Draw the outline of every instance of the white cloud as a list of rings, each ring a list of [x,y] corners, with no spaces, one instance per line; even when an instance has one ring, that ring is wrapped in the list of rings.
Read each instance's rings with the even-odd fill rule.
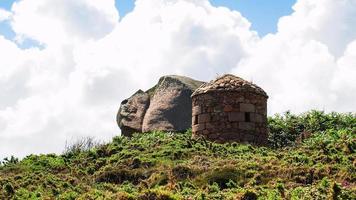
[[[251,54],[242,61],[233,71],[243,76],[254,80],[264,86],[270,95],[270,113],[281,112],[287,110],[291,110],[297,112],[301,112],[311,109],[320,109],[342,111],[347,112],[352,111],[356,111],[356,105],[353,103],[356,98],[355,75],[355,65],[352,64],[356,58],[352,56],[356,53],[354,46],[350,44],[356,37],[356,29],[353,25],[356,21],[356,2],[353,0],[333,1],[329,0],[299,0],[294,7],[294,13],[280,19],[277,33],[268,35],[261,40]]]
[[[44,44],[54,45],[69,44],[76,42],[82,42],[83,40],[94,39],[99,39],[112,31],[119,18],[118,12],[115,7],[115,0],[78,0],[74,1],[70,0],[23,0],[18,2],[15,2],[12,8],[13,15],[12,26],[17,35],[20,40],[27,37],[38,41]]]
[[[10,21],[19,41],[29,38],[43,44],[44,48],[19,49],[15,43],[0,36],[0,150],[0,158],[12,154],[22,156],[30,153],[49,152],[59,152],[63,149],[65,140],[82,136],[95,136],[101,139],[109,139],[120,132],[114,120],[120,102],[138,89],[147,89],[155,83],[160,76],[167,74],[180,74],[207,81],[223,73],[232,72],[254,81],[267,90],[270,96],[269,107],[270,113],[281,112],[290,109],[294,111],[305,111],[312,108],[327,109],[341,111],[356,111],[354,103],[356,89],[353,83],[356,76],[355,68],[356,44],[355,28],[351,25],[356,17],[354,1],[308,0],[299,0],[294,7],[294,14],[280,19],[278,32],[260,39],[254,31],[250,30],[250,22],[239,13],[222,7],[218,8],[214,7],[206,0],[137,0],[135,9],[120,21],[113,0],[80,0],[76,1],[64,0],[22,0],[13,5]]]
[[[355,85],[356,79],[356,39],[347,46],[344,56],[343,56],[337,60],[337,68],[335,69],[335,73],[333,78],[331,82],[331,88],[333,92],[333,104],[331,107],[332,109],[346,112],[351,111],[356,112],[356,107],[355,103],[356,95],[356,83]]]
[[[119,132],[115,126],[114,117],[110,116],[110,111],[117,108],[108,106],[93,106],[87,105],[83,88],[87,83],[79,76],[75,76],[77,70],[73,52],[76,47],[88,41],[99,39],[110,33],[118,22],[118,13],[115,7],[114,0],[107,0],[103,1],[93,0],[68,1],[64,2],[55,0],[49,1],[26,0],[17,2],[13,5],[11,25],[20,40],[28,38],[36,40],[40,43],[45,45],[44,49],[33,48],[26,50],[19,49],[15,43],[0,36],[0,72],[1,93],[0,108],[0,158],[12,154],[20,156],[35,152],[60,152],[64,147],[65,140],[86,135],[93,135],[103,139],[108,139]]]
[[[130,76],[135,78],[134,82],[146,88],[164,74],[175,73],[188,75],[198,78],[207,80],[219,73],[223,73],[237,64],[241,58],[246,54],[257,39],[256,33],[249,31],[250,23],[237,12],[232,12],[226,9],[213,7],[206,1],[153,1],[141,1],[136,1],[136,6],[133,12],[126,16],[111,34],[99,41],[85,46],[77,51],[76,58],[80,68],[90,70],[97,69],[103,66],[108,70],[113,69],[125,69]],[[202,69],[206,73],[201,73]],[[228,54],[225,52],[233,52]]]
[[[8,11],[0,8],[0,22],[7,20],[11,17],[11,12]]]
[[[301,38],[319,41],[327,46],[329,50],[333,55],[340,56],[344,51],[347,45],[356,38],[355,23],[356,25],[356,0],[299,0],[293,7],[295,12],[291,15],[280,19],[278,26],[279,34],[283,35],[292,39],[295,38]]]

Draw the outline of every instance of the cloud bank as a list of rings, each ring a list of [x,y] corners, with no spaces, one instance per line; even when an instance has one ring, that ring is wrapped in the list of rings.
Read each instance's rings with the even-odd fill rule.
[[[277,33],[268,35],[261,39],[258,43],[252,54],[243,59],[233,71],[238,74],[248,77],[265,87],[270,95],[270,113],[279,112],[290,110],[299,112],[311,109],[321,109],[329,111],[335,110],[336,111],[348,112],[356,110],[356,105],[353,103],[356,98],[356,67],[354,64],[356,59],[355,55],[356,29],[353,24],[356,24],[356,1],[352,0],[335,1],[329,0],[314,1],[312,0],[299,0],[293,7],[294,12],[289,16],[282,17],[279,21]]]
[[[11,12],[5,10],[0,8],[0,22],[4,21],[9,19],[11,15]]]
[[[180,74],[207,81],[222,73],[233,73],[262,86],[269,94],[269,114],[291,110],[295,112],[302,112],[311,109],[321,109],[347,112],[356,110],[355,100],[356,96],[356,27],[356,2],[352,0],[298,0],[291,15],[283,17],[279,20],[277,33],[260,38],[256,32],[250,28],[251,23],[238,12],[222,7],[214,7],[206,0],[136,0],[134,10],[119,21],[119,14],[115,7],[115,0],[80,0],[76,1],[64,0],[24,0],[14,3],[10,12],[0,10],[0,20],[9,20],[17,37],[12,41],[0,36],[0,158],[11,155],[23,156],[30,153],[61,152],[66,141],[83,136],[94,136],[105,141],[120,133],[114,120],[120,102],[139,88],[146,89],[155,83],[160,76],[167,74]],[[27,39],[36,40],[43,48],[20,49],[17,45]]]

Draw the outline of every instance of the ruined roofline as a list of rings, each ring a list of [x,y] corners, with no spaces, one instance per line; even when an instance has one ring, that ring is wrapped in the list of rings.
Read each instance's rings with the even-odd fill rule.
[[[268,99],[268,96],[264,90],[258,86],[241,78],[231,74],[226,74],[222,76],[221,76],[214,80],[202,85],[196,90],[194,92],[191,96],[197,96],[201,94],[205,94],[215,92],[246,92],[264,96]]]

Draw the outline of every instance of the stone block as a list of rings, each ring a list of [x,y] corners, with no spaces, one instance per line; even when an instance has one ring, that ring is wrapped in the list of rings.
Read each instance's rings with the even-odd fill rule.
[[[217,128],[221,129],[219,130],[224,130],[226,127],[225,122],[223,121],[221,121],[215,125],[217,125]]]
[[[241,103],[240,104],[240,111],[243,112],[255,112],[255,106],[253,104]]]
[[[245,135],[244,136],[244,141],[253,142],[257,141],[256,140],[254,135],[247,134]]]
[[[211,123],[206,123],[206,129],[213,129],[215,126]]]
[[[241,112],[230,112],[232,113],[228,113],[228,118],[230,122],[234,122],[241,121],[239,122],[245,121],[245,114]]]
[[[221,118],[224,118],[222,117],[227,116],[225,112],[220,112],[222,113],[218,113]]]
[[[198,116],[198,122],[199,124],[202,123],[210,122],[211,121],[211,117],[210,114],[202,114]]]
[[[230,105],[225,105],[223,111],[226,112],[232,112],[233,111],[233,107]]]
[[[192,132],[194,132],[203,131],[205,128],[205,124],[196,124],[198,125],[193,125],[192,128]]]
[[[197,123],[197,116],[196,115],[192,117],[192,125],[198,124]]]
[[[232,123],[232,127],[235,129],[239,128],[238,127],[238,123],[234,122],[236,123]]]
[[[214,100],[215,99],[212,95],[206,94],[202,96],[203,99],[208,100]]]
[[[254,130],[255,128],[255,124],[250,122],[239,122],[239,128],[243,130]]]
[[[202,113],[202,111],[201,106],[197,105],[199,106],[194,106],[192,109],[192,114],[194,115],[198,115]]]
[[[219,115],[215,113],[215,115],[214,113],[211,117],[211,121],[214,122],[218,122],[222,120],[220,116],[221,115]]]
[[[252,122],[262,123],[263,121],[263,116],[259,114],[255,113],[251,113],[251,118],[250,118]]]
[[[213,134],[208,135],[209,140],[210,139],[214,139],[213,140],[218,138],[219,136],[220,135],[215,133]]]
[[[220,105],[214,107],[214,111],[215,113],[219,113],[223,111],[223,107]]]
[[[223,138],[220,137],[214,140],[217,144],[218,143],[221,144],[227,142],[227,140]]]
[[[245,98],[244,97],[240,97],[236,99],[238,103],[239,102],[244,102],[245,100]]]
[[[222,135],[224,139],[229,141],[232,140],[238,140],[239,138],[239,134],[236,132],[226,132],[228,133],[223,133]]]
[[[262,135],[258,136],[255,138],[255,139],[258,144],[262,144],[262,145],[267,143],[267,141],[268,141],[266,136]]]

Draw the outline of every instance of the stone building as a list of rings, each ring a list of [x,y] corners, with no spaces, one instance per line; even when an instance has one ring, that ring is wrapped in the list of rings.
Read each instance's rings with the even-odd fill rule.
[[[192,95],[192,126],[193,138],[199,137],[203,137],[207,139],[221,143],[226,142],[247,142],[262,145],[267,142],[267,101],[268,97],[264,90],[254,84],[233,75],[227,74],[199,87]]]

